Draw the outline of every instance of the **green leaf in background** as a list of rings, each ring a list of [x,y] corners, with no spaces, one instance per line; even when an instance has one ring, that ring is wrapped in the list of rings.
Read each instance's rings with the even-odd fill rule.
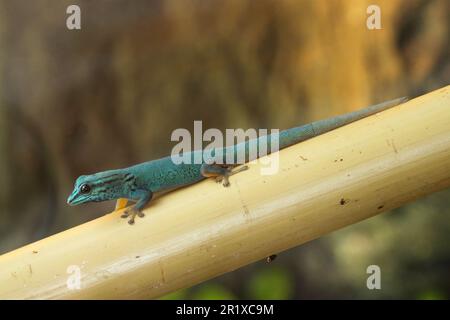
[[[238,298],[234,294],[223,286],[219,284],[215,283],[210,283],[200,286],[200,288],[193,293],[191,298],[195,300],[233,300]]]
[[[428,291],[422,292],[422,293],[418,295],[417,299],[422,300],[445,300],[446,298],[444,294],[438,291],[434,290],[430,290]]]
[[[187,299],[187,295],[188,291],[187,289],[182,289],[168,294],[158,299],[161,300],[180,300]]]
[[[292,298],[294,289],[293,284],[294,282],[290,273],[285,269],[278,267],[267,267],[260,270],[251,277],[248,286],[248,294],[250,299],[259,299],[263,300],[274,299],[279,300]]]

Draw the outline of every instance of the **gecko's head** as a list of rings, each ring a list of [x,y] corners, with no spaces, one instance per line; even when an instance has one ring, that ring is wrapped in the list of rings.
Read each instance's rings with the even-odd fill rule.
[[[130,174],[123,174],[108,172],[103,172],[95,174],[80,176],[76,181],[72,192],[66,201],[70,205],[76,205],[89,202],[97,202],[116,199],[124,196],[127,190],[123,190],[126,188],[134,181],[134,176]]]

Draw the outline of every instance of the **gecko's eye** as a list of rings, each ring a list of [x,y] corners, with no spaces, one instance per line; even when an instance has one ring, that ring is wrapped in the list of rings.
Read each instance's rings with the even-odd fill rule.
[[[83,184],[82,186],[81,184],[80,191],[83,194],[87,194],[91,191],[91,187],[87,184]]]

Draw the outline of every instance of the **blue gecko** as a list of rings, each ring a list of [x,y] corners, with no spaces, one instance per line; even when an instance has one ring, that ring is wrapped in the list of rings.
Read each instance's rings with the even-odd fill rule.
[[[244,152],[247,162],[254,160],[250,156],[250,144],[259,141],[251,140],[236,144],[210,153],[212,158],[221,150],[223,159],[222,163],[211,163],[207,157],[203,158],[203,150],[193,151],[188,154],[193,160],[201,152],[202,163],[188,163],[175,164],[170,156],[163,158],[146,162],[125,168],[105,171],[89,175],[82,175],[76,180],[74,188],[67,201],[68,205],[76,205],[89,202],[96,202],[110,200],[117,200],[116,210],[124,208],[129,200],[136,201],[135,205],[126,209],[121,217],[125,218],[130,217],[128,224],[134,224],[136,216],[143,217],[143,208],[152,200],[153,193],[170,190],[189,185],[210,177],[214,177],[226,187],[230,185],[228,177],[249,168],[245,166],[235,169],[237,162],[227,163],[227,159],[233,159],[238,152]],[[400,104],[407,100],[406,98],[399,98],[375,105],[353,112],[281,131],[278,136],[279,150],[319,135],[358,120]],[[265,141],[270,141],[270,137],[264,137]]]

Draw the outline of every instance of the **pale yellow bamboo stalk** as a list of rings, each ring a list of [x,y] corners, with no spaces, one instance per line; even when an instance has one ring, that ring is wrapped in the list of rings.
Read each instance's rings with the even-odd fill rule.
[[[280,170],[277,175],[267,176],[260,175],[260,164],[252,164],[250,170],[231,177],[231,187],[226,189],[210,180],[161,197],[145,210],[146,216],[131,227],[116,212],[0,256],[0,297],[25,299],[72,298],[155,298],[178,289],[193,285],[321,236],[335,230],[404,204],[421,196],[450,186],[450,85],[399,106],[289,148],[280,152]],[[70,265],[79,266],[81,273],[81,290],[69,290],[66,285],[68,277],[67,270]]]

